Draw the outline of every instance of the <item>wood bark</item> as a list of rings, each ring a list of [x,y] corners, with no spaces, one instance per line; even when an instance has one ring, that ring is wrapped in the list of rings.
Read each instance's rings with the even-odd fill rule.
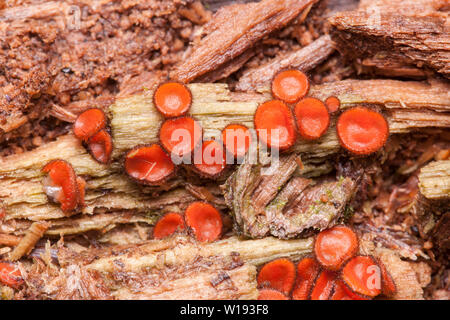
[[[180,63],[171,74],[171,78],[184,82],[191,82],[201,76],[214,70],[221,68],[224,64],[241,55],[258,41],[270,33],[283,27],[295,18],[306,8],[310,5],[314,4],[318,0],[288,0],[282,1],[265,0],[258,2],[254,2],[246,4],[236,4],[225,7],[217,12],[209,23],[205,27],[205,37],[201,39],[198,45],[193,47],[191,53],[184,62]]]
[[[309,71],[327,59],[334,50],[335,45],[329,35],[324,35],[313,42],[309,45],[299,50],[290,52],[272,59],[263,65],[245,71],[239,79],[239,81],[236,86],[236,89],[240,91],[251,91],[262,87],[266,87],[277,73],[284,69],[291,68],[295,68],[305,72]]]
[[[392,76],[423,76],[427,71],[436,72],[450,79],[450,25],[448,24],[449,14],[448,2],[443,0],[396,1],[378,0],[376,1],[363,1],[357,10],[337,13],[329,20],[334,27],[333,38],[338,44],[342,51],[346,52],[349,57],[364,67],[369,66],[376,69],[376,73]]]

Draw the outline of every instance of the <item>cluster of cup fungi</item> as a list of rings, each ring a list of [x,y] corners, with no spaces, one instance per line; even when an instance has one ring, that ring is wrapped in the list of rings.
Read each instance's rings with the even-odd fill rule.
[[[259,141],[268,147],[284,152],[290,149],[299,139],[316,140],[323,136],[330,127],[330,115],[339,115],[335,126],[340,145],[352,155],[361,156],[372,154],[384,146],[389,135],[388,123],[381,113],[363,106],[357,106],[341,111],[339,99],[333,96],[329,97],[323,102],[316,98],[307,96],[310,86],[307,76],[299,70],[286,70],[277,74],[271,84],[272,99],[259,105],[254,115],[254,127]],[[223,174],[227,167],[227,153],[236,159],[241,159],[248,151],[253,139],[248,127],[242,124],[232,123],[223,128],[220,139],[203,140],[203,128],[189,113],[193,100],[191,92],[186,85],[176,82],[167,82],[158,86],[153,95],[153,105],[164,118],[159,131],[159,143],[135,146],[125,154],[123,164],[124,172],[138,184],[160,186],[176,174],[177,168],[170,156],[192,157],[195,149],[199,148],[201,157],[190,166],[202,178],[215,179]],[[354,271],[355,265],[377,263],[371,258],[355,256],[349,253],[339,261],[339,265],[327,265],[322,255],[325,251],[319,247],[323,233],[318,236],[315,259],[306,258],[297,265],[297,279],[306,279],[300,287],[292,291],[292,298],[313,298],[325,296],[333,298],[338,295],[348,297],[373,297],[375,292],[362,290]],[[220,238],[223,224],[219,210],[210,204],[203,202],[194,202],[182,213],[171,212],[162,216],[154,227],[153,238],[160,239],[177,232],[188,232],[200,241],[213,241]],[[58,159],[50,162],[43,167],[42,171],[47,174],[43,182],[45,192],[52,201],[58,203],[64,212],[73,213],[83,208],[86,182],[76,174],[70,163]],[[113,144],[106,114],[101,109],[93,108],[80,113],[73,126],[73,133],[97,162],[107,165],[112,161]],[[290,275],[295,274],[292,263],[281,260],[267,265],[261,270],[258,280],[265,281],[267,268],[274,264],[276,269],[282,265]],[[293,283],[282,287],[261,289],[261,297],[288,295]],[[344,261],[348,261],[337,278],[336,271]],[[207,154],[217,160],[212,162],[205,159]],[[357,241],[353,239],[351,250],[355,250]],[[269,283],[273,280],[269,271]],[[182,131],[185,135],[175,134]]]
[[[344,225],[337,225],[319,233],[315,239],[313,255],[302,258],[296,265],[289,258],[280,258],[267,263],[260,270],[257,277],[259,288],[259,300],[367,300],[382,296],[389,298],[396,294],[396,286],[391,276],[382,262],[374,257],[366,255],[358,255],[359,243],[358,237],[352,229]]]

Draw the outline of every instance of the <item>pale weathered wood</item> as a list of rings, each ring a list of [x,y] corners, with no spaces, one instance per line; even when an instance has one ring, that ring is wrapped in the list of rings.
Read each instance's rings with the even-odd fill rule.
[[[267,237],[262,239],[248,240],[240,239],[236,236],[210,243],[203,244],[182,236],[178,236],[159,241],[153,240],[149,241],[145,244],[136,247],[133,251],[125,250],[122,254],[118,254],[101,258],[87,265],[88,269],[96,270],[105,273],[115,272],[117,261],[122,262],[122,270],[128,272],[139,272],[147,268],[176,266],[191,263],[198,257],[228,256],[234,252],[238,254],[240,259],[244,262],[254,265],[261,265],[270,260],[282,257],[286,257],[297,260],[312,251],[313,238],[289,240],[282,240],[271,237]]]
[[[357,63],[361,63],[361,58],[372,60],[372,64],[367,60],[362,62],[362,66],[370,64],[381,74],[395,76],[420,76],[420,71],[434,71],[448,78],[450,77],[450,28],[448,22],[448,0],[377,0],[373,1],[362,1],[358,10],[339,12],[329,19],[333,27],[333,38],[339,45],[340,49]],[[396,70],[390,70],[388,66],[393,66]],[[387,65],[383,65],[380,60],[384,60]]]

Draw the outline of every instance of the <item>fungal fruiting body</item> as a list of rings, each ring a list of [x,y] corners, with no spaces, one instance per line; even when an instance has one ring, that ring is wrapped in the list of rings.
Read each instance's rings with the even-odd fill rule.
[[[100,163],[105,164],[110,163],[113,146],[112,139],[109,133],[104,129],[102,129],[89,138],[87,143],[87,147],[89,152],[94,159]]]
[[[319,274],[316,280],[313,288],[310,295],[310,300],[329,300],[335,283],[336,278],[336,274],[334,272],[327,270],[322,270]]]
[[[271,100],[258,106],[254,116],[254,125],[259,139],[269,147],[273,147],[281,150],[285,150],[291,147],[295,143],[296,137],[296,132],[294,119],[291,111],[289,107],[281,101],[277,100]]]
[[[308,93],[309,87],[309,81],[306,75],[302,72],[298,70],[287,70],[279,73],[275,76],[272,82],[271,88],[273,97],[274,97],[287,103],[294,103],[298,101],[302,98]]]
[[[357,155],[367,155],[375,152],[384,146],[389,135],[389,127],[387,122],[383,115],[377,112],[364,107],[356,107],[345,111],[341,114],[337,122],[336,127],[338,136],[341,146],[348,150],[348,151]]]
[[[108,131],[106,130],[107,120],[105,113],[100,109],[96,108],[92,108],[85,111],[78,116],[73,126],[73,131],[76,137],[81,140],[92,157],[99,163],[106,164],[110,162],[113,148],[112,138]]]
[[[330,122],[330,118],[329,113],[327,108],[323,102],[315,98],[308,97],[301,100],[295,105],[294,109],[294,113],[299,133],[305,139],[311,140],[320,138],[324,134],[328,128]]]
[[[223,225],[221,216],[219,211],[213,206],[207,203],[203,202],[194,202],[188,206],[185,212],[185,220],[186,224],[191,230],[197,240],[201,242],[209,242],[217,240],[221,234]]]
[[[169,236],[173,234],[178,231],[182,231],[185,229],[184,220],[180,214],[176,213],[167,213],[159,219],[155,226],[153,230],[153,237],[156,239],[161,239]]]
[[[289,300],[289,299],[286,295],[279,291],[274,289],[268,288],[264,288],[259,290],[258,300]]]
[[[384,296],[391,297],[397,292],[393,279],[383,264],[371,256],[357,256],[358,246],[358,238],[351,228],[344,225],[338,225],[320,232],[316,237],[314,245],[314,256],[301,258],[296,267],[288,258],[280,258],[265,264],[258,273],[257,282],[260,289],[273,290],[273,295],[278,297],[280,293],[295,300],[364,300],[371,299],[382,293]]]
[[[330,270],[337,270],[341,268],[344,263],[355,255],[358,249],[358,238],[351,228],[343,225],[338,225],[321,232],[317,235],[314,246],[315,257],[322,266]]]
[[[63,160],[53,160],[43,167],[42,171],[49,174],[43,179],[43,184],[44,190],[48,197],[53,201],[61,204],[61,209],[65,212],[73,211],[84,204],[84,181],[79,180],[72,166],[67,162]]]
[[[261,269],[258,274],[257,280],[259,287],[268,287],[279,291],[287,295],[291,292],[294,284],[296,271],[293,262],[288,259],[284,258],[280,258],[272,261],[264,265]]]
[[[334,113],[338,111],[340,108],[340,101],[337,97],[331,96],[332,97],[328,97],[325,101],[325,104],[327,108],[330,113]]]
[[[22,275],[17,265],[11,263],[1,262],[0,263],[0,283],[11,287],[16,288],[22,284],[23,280]]]
[[[190,91],[184,84],[175,82],[169,82],[160,85],[154,92],[153,99],[154,105],[161,114],[168,118],[171,117],[178,117],[183,115],[187,113],[192,103],[192,95]]]
[[[382,289],[382,294],[388,297],[393,297],[396,293],[397,291],[395,283],[392,277],[387,270],[383,263],[379,260],[377,261],[380,268],[381,273]]]
[[[381,293],[381,273],[380,268],[376,262],[375,259],[369,256],[355,256],[346,263],[342,270],[341,277],[345,284],[350,290],[358,295],[371,298],[375,297]]]
[[[163,147],[170,153],[181,157],[191,153],[197,145],[199,145],[202,140],[202,129],[199,123],[190,117],[179,117],[181,118],[168,119],[161,126],[159,134],[160,141]]]
[[[297,265],[297,274],[296,283],[292,293],[292,300],[307,300],[318,274],[320,270],[320,266],[314,258],[307,257],[299,261]]]
[[[199,173],[203,176],[213,178],[220,176],[224,171],[226,167],[226,153],[223,148],[222,144],[215,140],[208,141],[204,141],[200,150],[199,157],[194,156],[194,166]]]
[[[330,298],[330,300],[364,300],[364,298],[360,298],[350,292],[348,291],[350,291],[343,282],[342,280],[338,279],[337,281],[336,279]]]
[[[239,158],[243,157],[247,153],[252,142],[252,139],[250,131],[246,126],[238,124],[230,124],[225,127],[222,131],[222,140],[228,152],[230,152],[235,158]]]
[[[78,116],[73,126],[73,131],[75,136],[82,141],[86,141],[101,129],[105,128],[107,122],[105,113],[100,109],[96,108],[92,108],[85,111]]]
[[[152,185],[162,185],[175,171],[175,166],[167,153],[157,144],[150,145],[138,146],[129,151],[125,156],[124,167],[126,173],[135,180],[140,183]]]

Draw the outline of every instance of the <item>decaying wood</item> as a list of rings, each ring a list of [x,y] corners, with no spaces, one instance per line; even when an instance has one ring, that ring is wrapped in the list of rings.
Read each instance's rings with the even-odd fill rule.
[[[234,217],[235,231],[239,234],[253,238],[260,238],[269,235],[284,239],[308,236],[315,231],[319,231],[330,227],[336,224],[342,216],[347,205],[355,194],[362,170],[353,170],[354,177],[342,177],[338,180],[332,179],[314,181],[300,177],[296,173],[298,165],[296,160],[297,155],[291,154],[279,157],[279,165],[269,172],[263,174],[262,171],[269,169],[260,164],[253,164],[246,161],[231,175],[224,186],[224,198]]]
[[[160,266],[164,266],[168,267],[186,264],[193,261],[198,257],[206,257],[237,255],[243,262],[255,265],[259,265],[276,258],[287,257],[296,260],[312,251],[313,238],[289,240],[281,240],[270,237],[254,240],[242,240],[235,236],[211,243],[204,244],[198,243],[186,237],[179,236],[159,241],[151,240],[144,244],[139,246],[135,246],[133,250],[126,248],[123,251],[115,250],[115,255],[103,257],[101,252],[95,252],[96,257],[101,257],[86,265],[87,269],[96,270],[102,272],[114,272],[119,266],[122,271],[138,272],[146,268],[151,268]],[[91,261],[91,258],[87,258],[86,261]]]
[[[3,223],[0,227],[0,235],[11,233],[15,235],[23,235],[30,226],[32,221],[41,220],[48,220],[52,222],[51,227],[44,233],[48,236],[55,236],[75,234],[79,234],[95,230],[100,231],[103,233],[110,230],[116,226],[126,224],[144,223],[149,225],[153,225],[159,216],[170,211],[181,212],[186,208],[188,204],[196,199],[190,193],[183,189],[174,189],[156,197],[143,194],[136,198],[131,194],[128,196],[125,194],[118,196],[107,194],[95,201],[91,203],[91,212],[84,212],[85,214],[73,216],[69,218],[64,216],[57,206],[49,203],[34,206],[30,203],[12,204],[9,208],[10,212]],[[135,189],[135,194],[140,192]]]
[[[235,4],[222,8],[214,15],[212,19],[205,27],[204,33],[207,35],[201,40],[199,44],[192,49],[192,53],[171,73],[171,78],[184,82],[189,82],[211,71],[218,69],[226,63],[242,54],[259,40],[270,33],[281,28],[299,15],[304,9],[318,0],[263,0],[263,1],[245,4]]]
[[[252,0],[204,0],[202,1],[204,4],[209,10],[216,11],[222,7],[232,4],[241,3],[245,3],[252,2]]]
[[[376,68],[378,72],[387,75],[408,76],[413,75],[418,76],[426,70],[431,70],[439,73],[448,78],[450,77],[450,27],[448,23],[448,1],[441,0],[398,1],[380,0],[376,1],[363,1],[358,10],[338,13],[329,19],[334,28],[333,38],[348,55],[364,66],[370,65]],[[390,65],[396,66],[394,70],[385,67]],[[367,60],[361,62],[361,57]]]
[[[43,221],[38,222],[34,222],[27,231],[25,235],[11,253],[9,257],[10,261],[15,261],[19,259],[23,256],[30,253],[39,239],[43,236],[46,230],[50,227],[50,223]]]
[[[23,271],[28,289],[27,294],[38,298],[67,299],[105,299],[106,297],[118,299],[251,299],[257,298],[256,267],[270,260],[281,257],[288,257],[295,261],[312,251],[313,238],[285,241],[269,237],[258,240],[243,240],[236,237],[232,237],[212,243],[199,243],[189,237],[179,235],[161,240],[151,240],[139,245],[132,245],[105,247],[98,249],[90,249],[77,253],[65,247],[58,248],[58,260],[60,267],[53,266],[47,267],[38,261]]]
[[[371,255],[377,258],[384,264],[387,270],[392,277],[396,286],[397,291],[395,295],[392,299],[397,300],[424,300],[423,289],[429,283],[423,283],[426,281],[421,281],[423,277],[430,276],[432,270],[428,269],[426,274],[419,275],[415,269],[419,263],[415,262],[405,261],[401,259],[400,255],[395,251],[381,247],[376,247],[373,242],[364,240],[360,242],[360,254],[365,255]]]
[[[142,272],[138,273],[118,271],[104,277],[120,280],[114,282],[114,287],[119,289],[115,290],[111,290],[111,295],[115,298],[121,300],[187,300],[216,300],[257,299],[258,293],[256,279],[256,266],[245,264],[241,262],[234,263],[232,257],[218,257],[206,259],[200,258],[195,262],[175,268],[161,269],[154,268],[149,272]],[[121,277],[116,277],[116,272]]]
[[[239,81],[236,86],[236,89],[240,91],[250,91],[259,89],[261,87],[266,87],[267,85],[278,72],[287,68],[296,68],[304,72],[311,70],[325,60],[330,54],[334,52],[334,44],[329,35],[324,35],[305,47],[299,50],[290,52],[277,57],[258,67],[246,70],[239,79]]]
[[[394,77],[401,77],[417,79],[423,79],[427,77],[427,73],[424,69],[419,68],[412,64],[408,64],[403,61],[392,56],[385,56],[387,55],[382,53],[380,54],[376,54],[373,56],[362,59],[357,59],[357,63],[356,65],[359,73],[367,73],[381,76]]]
[[[184,236],[175,236],[164,240],[156,241],[152,240],[137,246],[120,246],[98,249],[89,249],[90,252],[72,256],[66,259],[59,255],[62,272],[57,273],[63,292],[67,292],[67,282],[63,281],[60,274],[72,274],[72,281],[83,283],[83,275],[96,279],[99,288],[105,288],[102,292],[118,299],[162,299],[166,298],[199,299],[212,299],[216,298],[241,299],[255,298],[257,294],[256,285],[256,267],[270,260],[282,257],[287,257],[296,261],[312,252],[313,238],[298,240],[281,240],[269,237],[257,240],[241,240],[236,237],[232,237],[212,243],[198,243]],[[395,280],[398,291],[396,298],[409,299],[423,299],[422,286],[427,284],[424,278],[419,279],[415,270],[411,263],[402,261],[394,251],[382,248],[376,248],[372,242],[361,241],[360,254],[372,254],[381,259]],[[33,282],[28,275],[27,282],[36,285],[42,277],[34,275]],[[47,281],[53,284],[57,282]]]
[[[69,218],[47,219],[53,223],[45,232],[46,236],[52,236],[57,237],[67,235],[71,235],[85,233],[91,231],[97,231],[104,233],[112,229],[116,226],[124,224],[128,224],[143,223],[151,225],[155,223],[159,214],[157,211],[152,215],[148,215],[144,213],[138,213],[130,211],[120,212],[98,213],[91,215],[79,215]],[[1,228],[2,232],[11,232],[17,235],[25,234],[30,226],[33,222],[29,220],[13,218],[3,222],[3,226]],[[167,208],[163,208],[160,212],[166,212]]]
[[[421,168],[419,176],[419,185],[421,194],[428,199],[435,200],[450,200],[450,160],[444,160],[432,162],[422,168]]]
[[[93,160],[75,137],[69,134],[29,152],[0,159],[0,196],[3,200],[7,214],[6,219],[25,219],[32,220],[61,219],[66,217],[57,204],[50,203],[43,191],[41,182],[43,175],[40,169],[52,159],[64,159],[71,163],[77,174],[83,176],[87,183],[86,200],[87,204],[82,213],[93,214],[97,208],[103,208],[109,211],[132,210],[139,212],[151,211],[165,205],[180,203],[180,198],[168,193],[162,195],[155,200],[153,196],[154,189],[141,189],[124,176],[121,166],[123,153],[137,144],[158,143],[158,131],[163,119],[152,105],[151,91],[141,95],[137,95],[118,100],[109,110],[115,150],[113,163],[109,166],[99,164]],[[360,104],[377,106],[383,109],[388,119],[391,133],[402,133],[424,127],[448,127],[450,123],[450,85],[442,82],[427,83],[386,80],[347,80],[312,87],[309,94],[321,99],[336,95],[341,101],[342,107],[346,108]],[[230,92],[225,84],[189,84],[193,96],[192,115],[201,123],[206,139],[215,136],[229,123],[242,123],[253,129],[253,116],[258,104],[270,98],[267,88],[258,92],[250,93]],[[301,140],[293,147],[293,151],[300,154],[305,168],[301,173],[315,175],[329,171],[332,165],[323,160],[341,150],[335,132],[333,125],[321,139],[311,142]],[[165,186],[166,190],[184,183],[178,179]],[[193,198],[189,195],[183,203]]]
[[[3,246],[15,246],[19,244],[21,240],[21,237],[16,236],[8,234],[0,234],[0,245]]]

